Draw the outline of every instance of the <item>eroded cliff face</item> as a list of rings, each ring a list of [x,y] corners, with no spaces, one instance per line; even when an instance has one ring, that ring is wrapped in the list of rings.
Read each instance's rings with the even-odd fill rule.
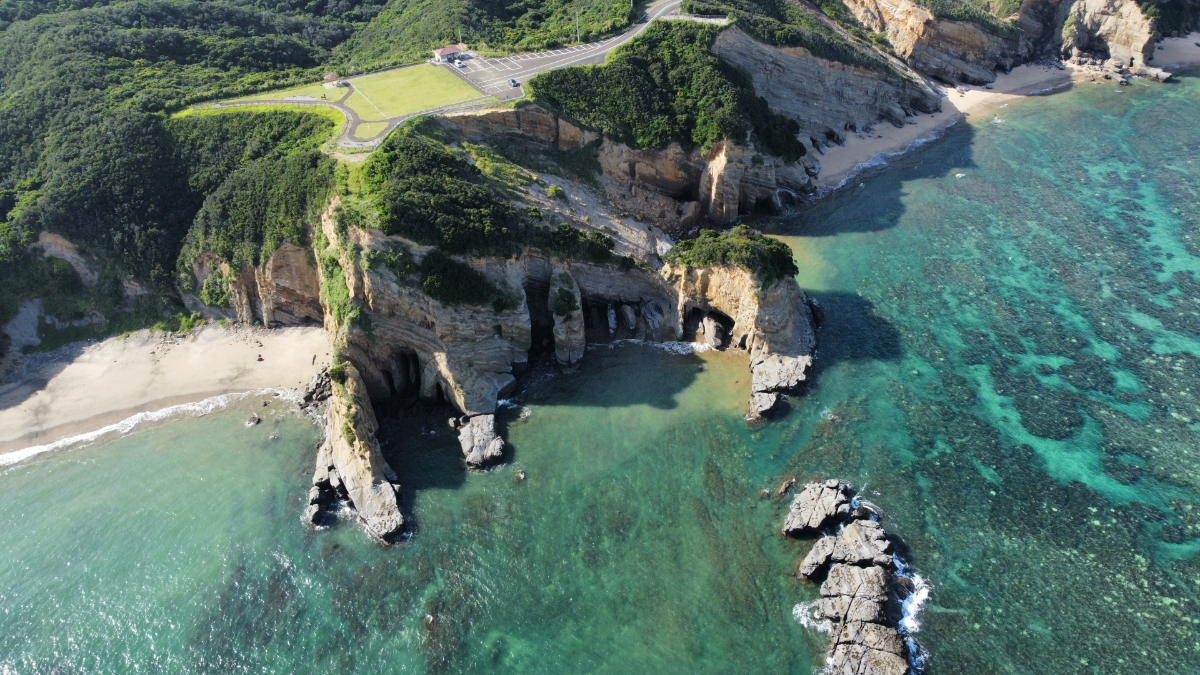
[[[1147,17],[1136,0],[1025,0],[1018,13],[1017,23],[1036,51],[1068,58],[1092,56],[1119,60],[1124,67],[1137,69],[1148,66],[1159,36],[1153,21]]]
[[[397,495],[400,489],[395,473],[380,453],[376,433],[378,428],[375,414],[365,387],[354,365],[342,364],[334,377],[328,405],[326,435],[318,453],[310,505],[315,505],[337,494],[351,501],[361,522],[371,535],[388,542],[403,531],[405,521],[399,509]]]
[[[937,18],[927,9],[909,0],[844,0],[846,5],[860,22],[875,32],[885,31],[896,53],[911,67],[925,74],[949,81],[982,85],[994,81],[996,70],[1009,71],[1028,57],[1028,48],[1017,35],[1006,36],[989,32],[978,24]]]
[[[747,351],[752,378],[752,395],[746,418],[753,420],[768,414],[779,402],[781,395],[795,390],[806,380],[816,346],[815,323],[811,302],[793,278],[783,279],[765,288],[756,276],[742,268],[729,266],[690,268],[666,264],[659,274],[677,290],[682,314],[686,316],[696,308],[708,315],[715,311],[732,320],[729,335],[729,346]]]
[[[940,96],[916,74],[910,72],[907,79],[873,70],[818,58],[805,49],[774,47],[756,41],[735,26],[722,32],[714,43],[713,51],[723,59],[751,74],[757,93],[766,99],[774,110],[797,121],[801,127],[801,135],[810,137],[817,144],[844,141],[846,131],[873,127],[881,118],[899,126],[914,113],[940,110]],[[899,71],[905,71],[903,64],[896,64]]]
[[[606,138],[599,143],[597,151],[605,194],[609,201],[637,219],[675,232],[695,225],[702,216],[720,224],[729,224],[757,209],[780,208],[781,196],[794,196],[812,191],[812,180],[819,172],[819,161],[811,154],[791,163],[731,142],[720,142],[706,152],[697,147],[686,151],[676,142],[661,150],[640,150]],[[559,149],[574,149],[596,141],[598,137],[594,132],[582,130],[536,105],[527,105],[517,108],[446,116],[447,123],[467,137],[480,140],[505,136]]]
[[[208,276],[218,270],[231,280],[229,288],[229,309],[206,307],[194,296],[184,296],[185,304],[193,311],[201,311],[207,315],[233,318],[242,323],[260,323],[266,327],[321,325],[323,321],[323,312],[319,297],[319,279],[311,249],[284,242],[270,257],[255,268],[247,267],[235,273],[228,264],[221,261],[211,253],[200,256],[193,265],[192,273],[200,286]]]

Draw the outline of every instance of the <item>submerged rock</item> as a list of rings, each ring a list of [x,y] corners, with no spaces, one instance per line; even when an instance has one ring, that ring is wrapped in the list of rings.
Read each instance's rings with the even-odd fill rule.
[[[491,414],[472,417],[469,422],[462,426],[459,433],[459,442],[468,465],[477,468],[496,462],[502,458],[505,445],[504,440],[495,433],[495,416]]]

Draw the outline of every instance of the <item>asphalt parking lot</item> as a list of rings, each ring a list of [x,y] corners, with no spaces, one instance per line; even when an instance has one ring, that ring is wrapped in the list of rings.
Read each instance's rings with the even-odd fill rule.
[[[458,74],[479,90],[489,95],[494,95],[504,101],[524,96],[523,88],[511,86],[510,79],[522,83],[537,74],[551,70],[571,66],[603,63],[609,52],[635,37],[650,24],[652,20],[661,16],[678,12],[681,0],[672,0],[654,7],[637,23],[624,33],[602,41],[544,52],[489,59],[482,59],[470,52],[463,61],[465,68],[459,68],[450,63],[445,66]]]

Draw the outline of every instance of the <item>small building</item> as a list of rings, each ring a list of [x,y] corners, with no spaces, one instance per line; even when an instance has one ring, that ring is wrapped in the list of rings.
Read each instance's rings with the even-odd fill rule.
[[[434,62],[441,63],[452,60],[456,55],[461,54],[463,50],[457,46],[451,46],[433,50]]]
[[[337,81],[331,81],[323,83],[323,87],[327,89],[332,89],[340,87],[349,87],[350,85],[349,81],[345,80],[339,80]]]
[[[328,73],[323,76],[323,80],[327,82],[335,81],[339,77],[337,73]]]

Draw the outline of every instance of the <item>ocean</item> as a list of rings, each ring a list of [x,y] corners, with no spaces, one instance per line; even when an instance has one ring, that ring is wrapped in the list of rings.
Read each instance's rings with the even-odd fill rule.
[[[1081,85],[1014,103],[950,128],[942,137],[792,215],[755,223],[793,246],[801,272],[797,280],[823,306],[826,319],[809,388],[776,421],[750,429],[742,419],[750,382],[744,356],[736,352],[677,354],[639,343],[590,349],[578,375],[533,378],[500,418],[509,446],[508,462],[488,472],[466,472],[452,429],[414,419],[384,419],[383,449],[402,480],[412,536],[390,549],[373,544],[348,518],[320,532],[306,531],[300,521],[320,431],[279,397],[249,398],[209,414],[144,425],[126,434],[0,468],[0,673],[301,673],[820,672],[828,636],[796,619],[793,609],[817,597],[816,588],[791,575],[810,544],[778,535],[787,503],[759,496],[789,476],[848,479],[879,507],[909,569],[927,583],[928,599],[910,618],[928,673],[1191,673],[1200,665],[1200,123],[1200,78],[1165,84]],[[259,426],[242,424],[252,410],[265,418]]]

